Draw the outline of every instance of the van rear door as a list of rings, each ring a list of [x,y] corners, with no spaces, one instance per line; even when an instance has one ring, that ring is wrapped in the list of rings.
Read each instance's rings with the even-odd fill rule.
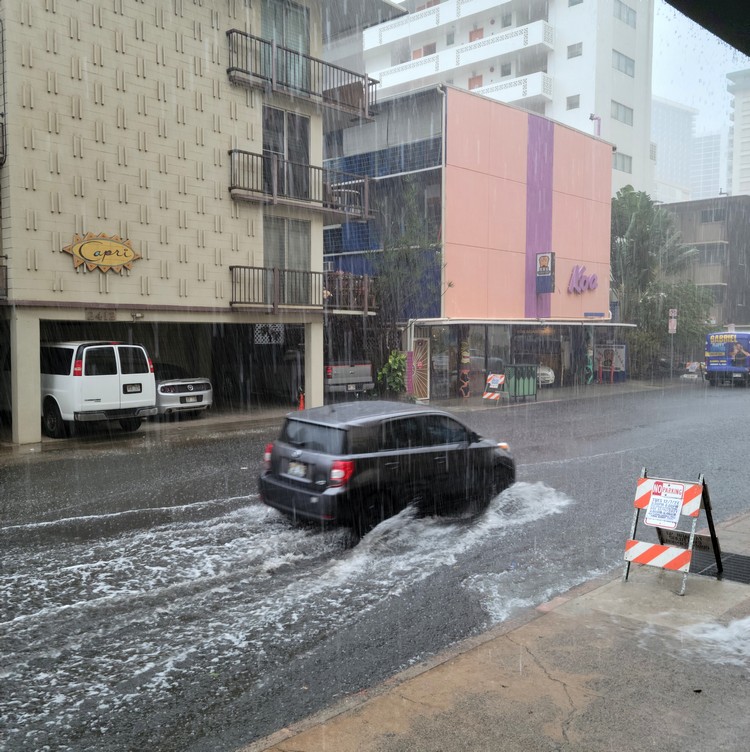
[[[120,374],[119,389],[120,405],[121,409],[144,407],[154,407],[156,402],[155,378],[146,352],[142,346],[136,345],[118,345],[117,349],[120,363]]]
[[[114,346],[110,345],[83,346],[76,356],[76,360],[82,360],[81,405],[83,411],[97,411],[116,410],[120,408],[120,376]]]

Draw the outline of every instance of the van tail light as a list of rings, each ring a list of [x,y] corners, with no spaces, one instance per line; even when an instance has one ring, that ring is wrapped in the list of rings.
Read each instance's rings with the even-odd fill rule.
[[[325,367],[325,375],[327,379],[332,379],[333,373],[333,371],[332,366],[329,365]]]
[[[345,486],[354,473],[355,466],[354,461],[348,460],[335,460],[332,464],[329,479],[329,486],[334,487],[340,487]]]
[[[509,443],[505,442],[498,442],[498,447],[506,451],[510,451]]]
[[[272,453],[273,447],[273,443],[268,443],[265,448],[263,458],[264,464],[267,470],[270,469]]]
[[[147,360],[148,360],[149,372],[153,374],[154,373],[154,369],[152,361],[150,357],[148,357]]]
[[[74,364],[73,375],[76,376],[82,376],[83,368],[82,364],[82,360],[75,360]]]

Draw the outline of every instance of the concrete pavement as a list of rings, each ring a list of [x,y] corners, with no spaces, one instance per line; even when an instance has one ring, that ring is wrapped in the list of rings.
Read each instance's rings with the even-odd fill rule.
[[[243,752],[517,752],[557,750],[604,752],[743,750],[750,748],[750,585],[689,574],[685,596],[678,595],[683,575],[634,564],[625,583],[620,569],[603,579],[592,581],[394,677],[319,714],[243,748]],[[750,556],[750,513],[716,527],[722,551]]]

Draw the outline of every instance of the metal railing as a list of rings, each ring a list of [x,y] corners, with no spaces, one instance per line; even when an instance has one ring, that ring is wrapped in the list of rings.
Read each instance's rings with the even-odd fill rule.
[[[280,201],[296,203],[301,202],[319,205],[322,209],[364,219],[370,217],[369,196],[369,178],[335,171],[326,168],[288,161],[275,154],[260,154],[237,150],[230,150],[230,191],[235,198],[270,199],[275,203]]]
[[[324,273],[324,297],[327,310],[352,311],[360,311],[365,314],[376,309],[375,299],[372,284],[372,279],[366,275],[357,275],[342,271],[329,271]]]
[[[231,296],[230,305],[254,305],[271,308],[275,311],[281,307],[306,307],[323,308],[323,272],[318,272],[262,267],[231,266]]]
[[[323,309],[324,303],[328,310],[359,311],[366,313],[375,309],[375,303],[372,291],[372,280],[368,277],[339,271],[317,272],[264,267],[231,266],[231,296],[230,305],[243,305],[270,308],[275,312],[282,307],[302,307]]]
[[[368,119],[373,117],[372,110],[376,102],[376,87],[378,82],[364,74],[360,74],[285,47],[276,43],[235,29],[226,32],[228,38],[229,58],[228,76],[241,83],[243,76],[248,76],[260,83],[269,83],[273,89],[283,89],[290,93],[319,101],[325,106],[346,111]]]

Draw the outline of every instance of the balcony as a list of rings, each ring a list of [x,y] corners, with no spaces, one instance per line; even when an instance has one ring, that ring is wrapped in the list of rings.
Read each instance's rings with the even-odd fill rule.
[[[463,68],[468,70],[504,58],[508,59],[525,53],[552,52],[554,42],[554,34],[553,27],[545,21],[538,21],[533,23],[504,32],[479,39],[466,44],[453,46],[436,53],[381,70],[377,74],[381,84],[380,92],[389,94],[410,89],[418,81],[422,84],[442,81],[446,76],[452,77]]]
[[[234,29],[227,31],[229,54],[228,77],[233,83],[277,91],[318,102],[325,107],[347,113],[365,120],[373,120],[373,109],[376,102],[376,87],[378,82],[365,75],[354,72],[295,51],[267,40]]]
[[[233,199],[294,206],[306,206],[323,212],[330,224],[342,219],[365,220],[372,216],[369,201],[369,178],[310,165],[287,161],[274,154],[260,154],[237,150],[230,150],[230,194]]]
[[[374,312],[376,308],[371,278],[366,275],[357,275],[343,271],[329,271],[324,273],[324,289],[323,293],[325,305],[329,311],[337,313],[361,313],[366,314]]]
[[[334,313],[371,313],[375,307],[370,278],[339,271],[318,272],[262,267],[231,266],[231,306],[246,306],[265,309],[275,314],[280,310],[300,309],[327,310]]]
[[[543,72],[539,72],[495,83],[474,89],[471,91],[505,103],[527,103],[531,101],[552,102],[553,94],[553,77]]]
[[[497,0],[447,0],[438,5],[410,13],[394,20],[376,25],[363,30],[363,50],[367,51],[388,44],[415,37],[420,34],[427,33],[435,34],[436,30],[444,31],[440,27],[466,23],[466,19],[493,12],[499,19],[500,13]]]

